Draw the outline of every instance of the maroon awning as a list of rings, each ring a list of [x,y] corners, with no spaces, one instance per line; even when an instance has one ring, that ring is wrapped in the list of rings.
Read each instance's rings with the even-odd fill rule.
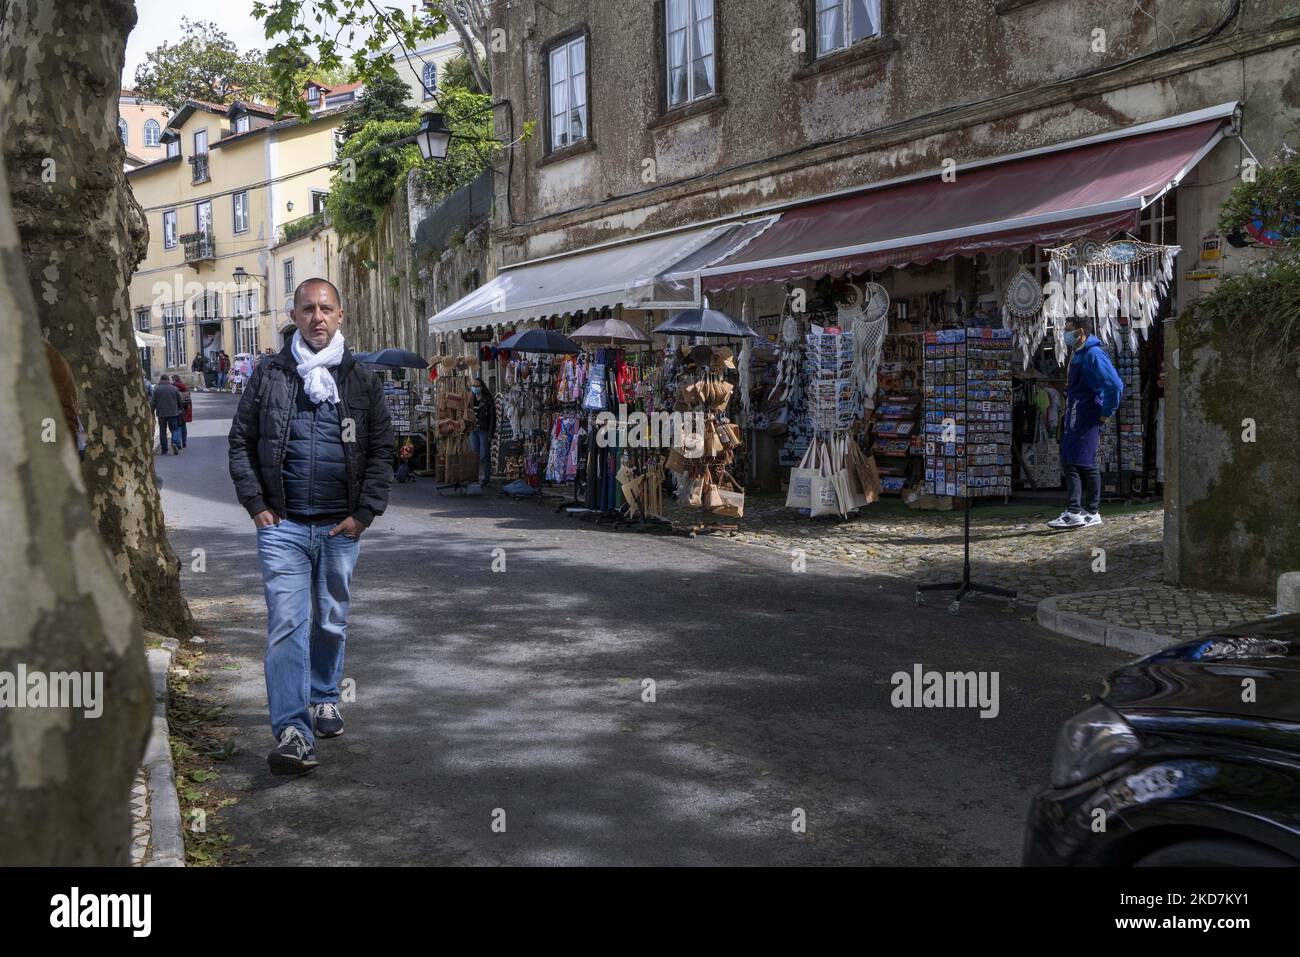
[[[1082,144],[957,170],[954,182],[944,182],[939,174],[806,204],[781,213],[778,220],[736,253],[698,272],[707,291],[747,284],[849,274],[1033,244],[1054,246],[1078,237],[1136,228],[1141,208],[1184,175],[1222,136],[1225,119],[1215,118]]]

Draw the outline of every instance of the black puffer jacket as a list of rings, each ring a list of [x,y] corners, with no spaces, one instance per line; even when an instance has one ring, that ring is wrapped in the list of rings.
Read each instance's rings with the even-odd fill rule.
[[[313,521],[340,520],[350,514],[349,488],[344,445],[342,439],[341,414],[337,405],[329,402],[314,403],[301,387],[297,392],[295,411],[291,418],[284,462],[282,467],[287,513],[291,518]]]
[[[302,385],[288,344],[279,353],[258,363],[244,390],[229,435],[229,469],[240,502],[251,516],[268,509],[283,517],[287,515],[285,468],[292,423]],[[354,360],[346,348],[337,372],[341,400],[338,411],[341,419],[349,515],[366,527],[387,507],[393,471],[394,435],[381,381]]]

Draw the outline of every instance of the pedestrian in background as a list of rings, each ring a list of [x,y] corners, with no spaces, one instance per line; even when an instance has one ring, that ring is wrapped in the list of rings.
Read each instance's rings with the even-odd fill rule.
[[[150,404],[158,420],[160,436],[160,453],[165,456],[169,451],[169,435],[175,454],[179,454],[181,447],[180,422],[182,411],[181,395],[167,375],[162,374],[150,398]]]
[[[487,488],[491,478],[491,439],[495,426],[495,400],[482,378],[475,378],[471,385],[471,389],[475,419],[475,428],[469,436],[471,448],[477,453],[479,462],[480,487]]]
[[[1064,529],[1100,525],[1101,478],[1097,461],[1101,427],[1115,414],[1123,394],[1123,383],[1100,340],[1091,334],[1091,320],[1085,317],[1066,319],[1065,344],[1071,351],[1067,384],[1066,407],[1061,440],[1061,461],[1068,499],[1066,510],[1056,519],[1048,522],[1049,528]]]
[[[208,369],[208,361],[204,355],[200,350],[196,355],[191,365],[191,370],[199,376],[199,388],[205,391],[207,385],[206,376]]]
[[[230,359],[223,350],[218,352],[217,359],[218,382],[217,386],[218,390],[225,390],[228,379],[230,370]]]
[[[189,390],[179,375],[175,373],[172,377],[172,382],[181,395],[182,412],[180,422],[181,448],[187,448],[187,424],[192,421],[192,396]]]

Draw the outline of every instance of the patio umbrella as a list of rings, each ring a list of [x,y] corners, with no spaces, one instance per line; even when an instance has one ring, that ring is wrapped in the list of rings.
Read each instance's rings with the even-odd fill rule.
[[[580,347],[569,338],[552,330],[530,329],[515,334],[502,341],[498,347],[502,350],[536,353],[567,354],[576,354],[581,351]]]
[[[597,319],[589,322],[570,334],[570,338],[576,341],[585,341],[607,343],[612,345],[617,343],[647,344],[652,341],[649,336],[623,320],[612,318]]]
[[[388,348],[368,353],[354,353],[354,359],[367,364],[383,366],[394,368],[410,368],[425,369],[429,367],[427,361],[414,352],[395,348]]]
[[[726,337],[757,338],[758,334],[744,322],[734,319],[722,312],[710,308],[706,305],[702,308],[695,308],[682,311],[671,317],[652,331],[657,334]]]

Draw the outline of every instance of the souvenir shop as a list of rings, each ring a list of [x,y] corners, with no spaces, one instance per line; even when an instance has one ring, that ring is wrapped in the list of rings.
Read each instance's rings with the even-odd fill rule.
[[[657,468],[681,500],[708,512],[739,488],[785,493],[787,504],[812,516],[847,515],[885,496],[899,496],[915,507],[946,507],[942,499],[1005,499],[1013,494],[1060,494],[1059,437],[1066,382],[1064,324],[1071,312],[1089,317],[1127,386],[1123,404],[1100,444],[1106,492],[1121,497],[1158,494],[1161,475],[1162,322],[1174,309],[1178,182],[1230,132],[1236,105],[1231,103],[1135,127],[960,166],[951,181],[928,171],[817,199],[757,210],[747,218],[661,233],[518,264],[430,319],[434,334],[490,325],[499,333],[537,323],[574,338],[588,323],[617,321],[636,328],[650,343],[588,340],[570,360],[495,355],[501,369],[502,472],[577,480],[585,506],[605,514],[623,507]],[[663,449],[641,449],[622,431],[608,448],[592,442],[594,414],[703,413],[700,435],[683,427]]]

